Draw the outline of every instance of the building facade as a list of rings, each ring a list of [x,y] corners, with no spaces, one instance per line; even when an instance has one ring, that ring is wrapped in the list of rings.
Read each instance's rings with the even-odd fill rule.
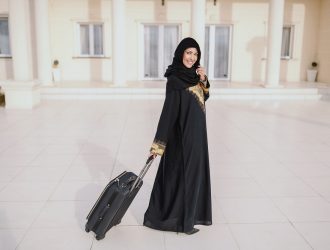
[[[209,79],[239,82],[264,82],[272,86],[281,82],[298,82],[306,80],[306,71],[314,61],[318,63],[318,81],[330,84],[330,0],[167,0],[0,0],[0,81],[8,80],[49,84],[56,80],[64,83],[72,81],[106,82],[120,86],[125,86],[126,82],[145,80],[162,80],[164,71],[172,59],[175,47],[182,38],[189,36],[196,38],[201,45],[203,53],[203,65],[207,68]],[[54,65],[54,61],[58,61],[58,65]]]

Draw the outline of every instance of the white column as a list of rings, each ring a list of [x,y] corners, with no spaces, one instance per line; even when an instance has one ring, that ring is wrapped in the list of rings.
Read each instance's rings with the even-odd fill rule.
[[[192,0],[191,22],[191,29],[192,37],[199,43],[202,54],[201,63],[202,65],[203,63],[204,46],[205,40],[205,12],[206,0]]]
[[[13,70],[14,80],[19,81],[30,81],[32,78],[32,72],[31,65],[32,61],[30,57],[31,54],[29,50],[30,48],[29,46],[30,44],[28,40],[28,20],[26,12],[29,8],[27,0],[9,0],[9,26],[10,42],[12,58],[13,66]]]
[[[269,9],[268,32],[267,60],[266,79],[266,87],[279,87],[280,71],[281,52],[282,36],[284,10],[285,0],[270,0]]]
[[[28,12],[27,12],[30,8],[28,0],[9,0],[9,26],[10,42],[12,57],[14,79],[1,84],[4,89],[5,95],[6,109],[30,109],[39,104],[40,102],[40,90],[37,84],[32,79],[32,68],[30,35]]]
[[[126,29],[125,20],[126,16],[125,11],[125,0],[112,0],[112,80],[113,84],[118,85],[116,86],[121,86],[125,85],[126,80],[125,76],[127,67],[125,62],[126,56],[125,49],[126,51]]]
[[[37,56],[38,79],[41,84],[52,84],[52,66],[50,50],[49,24],[48,0],[35,0],[34,4],[35,10],[35,18],[36,34]]]

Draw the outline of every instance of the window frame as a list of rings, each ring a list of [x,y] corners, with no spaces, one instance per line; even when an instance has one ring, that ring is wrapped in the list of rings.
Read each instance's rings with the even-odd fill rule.
[[[289,25],[283,25],[282,31],[282,35],[281,52],[281,60],[289,60],[293,58],[293,50],[294,40],[295,26],[293,25],[287,24]],[[284,28],[290,28],[290,32],[289,45],[289,55],[282,55],[283,39],[284,32]]]
[[[5,15],[0,15],[0,20],[4,20],[7,21],[8,25],[8,38],[9,50],[9,54],[1,53],[1,49],[0,52],[0,58],[11,58],[12,56],[10,45],[10,39],[9,24],[9,17]]]
[[[106,57],[105,48],[105,31],[104,33],[105,27],[105,23],[101,21],[94,22],[84,21],[78,21],[76,25],[76,51],[77,57],[84,58],[102,58]],[[90,53],[88,54],[82,54],[81,47],[81,25],[88,25],[89,29],[89,49]],[[94,49],[94,26],[97,25],[101,25],[102,27],[102,54],[95,54]]]

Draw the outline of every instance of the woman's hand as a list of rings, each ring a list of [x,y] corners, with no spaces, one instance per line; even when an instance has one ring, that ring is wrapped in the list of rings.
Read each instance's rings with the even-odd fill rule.
[[[200,79],[201,81],[205,81],[206,79],[205,69],[203,67],[199,66],[196,71],[196,72],[200,77]]]
[[[148,160],[146,161],[146,165],[149,164],[151,164],[149,163],[157,157],[157,154],[155,154],[151,152],[150,153],[148,157]]]
[[[148,157],[149,159],[152,155],[153,157],[154,160],[157,156],[158,155],[154,153],[150,153]]]

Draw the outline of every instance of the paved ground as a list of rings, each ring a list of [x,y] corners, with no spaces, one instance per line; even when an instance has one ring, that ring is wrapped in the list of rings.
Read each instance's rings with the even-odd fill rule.
[[[49,101],[30,111],[11,111],[0,108],[0,249],[67,250],[99,249],[178,250],[194,249],[223,250],[240,249],[259,250],[279,249],[283,250],[330,249],[330,102],[314,101],[222,101],[210,100],[207,104],[207,115],[213,194],[213,225],[209,227],[200,226],[201,232],[191,236],[152,230],[141,226],[159,159],[148,174],[143,187],[121,224],[109,232],[104,240],[97,242],[91,233],[84,233],[85,217],[108,180],[125,170],[137,171],[142,167],[154,135],[162,105],[162,100],[112,101]]]

